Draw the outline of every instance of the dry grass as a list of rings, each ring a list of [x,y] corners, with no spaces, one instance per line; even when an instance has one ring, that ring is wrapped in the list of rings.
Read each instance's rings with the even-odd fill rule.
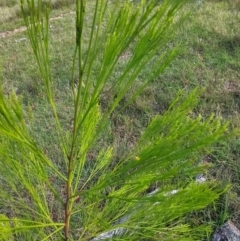
[[[21,12],[20,5],[18,0],[0,0],[0,32],[6,31],[7,30],[11,30],[24,24],[23,23],[21,16]],[[71,6],[75,1],[76,0],[51,0],[51,8],[55,10],[55,14],[64,12],[64,10],[69,9]],[[44,3],[46,1],[43,1],[43,5]]]
[[[4,23],[6,21],[12,20],[17,17],[19,16],[20,9],[19,5],[15,5],[10,7],[6,5],[5,6],[1,6],[0,11],[0,19],[1,23]]]

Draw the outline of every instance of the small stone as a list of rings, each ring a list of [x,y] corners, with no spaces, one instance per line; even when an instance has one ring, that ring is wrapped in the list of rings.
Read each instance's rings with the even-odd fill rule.
[[[213,236],[212,241],[240,241],[240,232],[230,220],[228,221],[218,229],[216,231]]]
[[[203,174],[198,174],[195,178],[196,183],[200,184],[201,183],[208,181],[207,180],[204,176]]]

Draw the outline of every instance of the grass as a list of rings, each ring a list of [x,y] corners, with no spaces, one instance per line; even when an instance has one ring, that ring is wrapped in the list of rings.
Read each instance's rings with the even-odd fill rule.
[[[151,117],[158,113],[165,112],[178,90],[183,89],[187,92],[197,86],[204,86],[206,89],[195,112],[207,117],[211,112],[231,122],[232,127],[240,127],[240,32],[239,28],[240,14],[226,1],[207,1],[202,3],[198,10],[193,13],[177,35],[175,39],[171,44],[174,46],[181,43],[181,52],[179,56],[153,84],[147,88],[137,100],[120,115],[113,114],[105,133],[99,142],[99,147],[113,141],[116,150],[115,159],[118,160],[126,150],[133,147],[136,140],[147,125]],[[0,38],[1,62],[3,69],[3,87],[6,94],[10,93],[13,88],[18,95],[22,95],[24,107],[32,110],[34,116],[29,123],[29,127],[38,142],[52,159],[57,161],[59,150],[53,124],[53,118],[47,107],[47,102],[43,97],[43,92],[30,44],[23,31]],[[214,165],[207,175],[208,179],[217,179],[224,184],[231,183],[232,187],[219,201],[215,206],[201,212],[192,214],[197,222],[207,221],[218,227],[230,217],[240,229],[240,213],[239,209],[240,197],[240,139],[237,138],[227,143],[219,143],[212,155],[207,155],[203,161]],[[56,90],[56,97],[62,124],[66,129],[71,128],[72,123],[71,114],[72,108],[70,100],[70,68],[73,52],[75,15],[69,13],[72,7],[67,0],[58,2],[53,1],[54,10],[52,15],[56,16],[63,13],[68,13],[51,21],[52,54],[51,59]],[[13,29],[23,24],[20,18],[16,1],[0,1],[0,32]],[[101,101],[103,106],[111,96],[110,92],[106,90]],[[141,77],[147,76],[151,69],[149,68]],[[91,161],[96,149],[88,156]],[[121,63],[116,73],[121,70]],[[123,62],[128,55],[122,57]],[[8,20],[8,24],[2,24]],[[237,1],[233,2],[238,6]]]
[[[6,31],[10,31],[23,25],[24,23],[21,16],[20,1],[21,0],[0,0],[0,33]],[[51,0],[51,8],[54,9],[53,16],[65,13],[66,11],[69,12],[69,10],[75,1],[76,0]]]

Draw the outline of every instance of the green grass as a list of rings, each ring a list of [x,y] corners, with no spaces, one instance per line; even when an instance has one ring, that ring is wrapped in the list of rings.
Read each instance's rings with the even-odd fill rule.
[[[178,33],[172,45],[181,44],[181,53],[159,78],[150,86],[146,88],[139,98],[120,115],[113,114],[105,133],[99,142],[99,149],[113,140],[116,151],[116,161],[125,154],[125,150],[133,147],[137,139],[147,125],[152,116],[158,113],[162,113],[168,108],[169,104],[179,90],[183,88],[187,92],[198,86],[204,86],[206,89],[195,112],[207,117],[211,112],[231,122],[232,127],[240,127],[240,31],[239,27],[240,15],[227,1],[205,1],[201,6],[190,18]],[[38,142],[52,159],[57,161],[59,151],[53,124],[53,118],[47,107],[47,101],[43,97],[43,89],[40,83],[39,76],[30,45],[29,40],[25,38],[25,31],[0,38],[1,62],[3,69],[3,83],[4,91],[7,95],[13,89],[23,97],[24,108],[32,108],[33,118],[29,123],[29,127]],[[205,161],[215,165],[206,176],[210,179],[217,179],[224,184],[231,183],[232,187],[215,206],[194,215],[196,222],[211,222],[217,226],[222,224],[228,218],[233,219],[240,227],[240,211],[239,207],[240,199],[240,139],[237,138],[227,143],[219,143],[212,155],[206,155]],[[70,98],[71,93],[69,82],[71,77],[70,69],[73,53],[75,37],[74,33],[75,15],[67,14],[51,22],[51,59],[53,70],[54,83],[56,87],[56,98],[62,124],[67,129],[72,127],[71,113],[72,109]],[[22,22],[19,17],[18,6],[15,1],[0,1],[0,32],[12,29],[21,25]],[[70,12],[72,8],[66,0],[53,3],[54,10],[52,14],[56,16],[62,13]],[[105,105],[112,94],[106,90],[102,96],[101,105]],[[141,78],[146,77],[152,68],[148,68]],[[91,154],[88,160],[92,159],[96,150]],[[115,75],[121,71],[121,63]],[[7,25],[3,25],[3,21],[9,21]],[[123,63],[128,53],[122,57]]]

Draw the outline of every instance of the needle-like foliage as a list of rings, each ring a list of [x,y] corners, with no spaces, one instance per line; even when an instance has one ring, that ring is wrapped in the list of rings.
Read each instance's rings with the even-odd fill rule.
[[[103,147],[94,157],[94,162],[89,164],[87,157],[100,138],[112,113],[118,114],[125,108],[166,68],[177,53],[175,48],[166,47],[176,31],[186,18],[181,11],[187,0],[142,1],[76,0],[76,43],[72,67],[71,92],[74,109],[72,114],[73,126],[67,131],[62,127],[56,102],[54,80],[51,73],[49,40],[50,2],[41,0],[21,0],[21,7],[31,45],[40,71],[42,83],[55,120],[61,155],[57,161],[48,156],[30,134],[21,105],[21,99],[14,93],[8,98],[0,90],[0,179],[1,183],[0,200],[0,208],[10,211],[0,214],[0,240],[42,240],[66,240],[198,240],[211,229],[206,225],[194,227],[187,223],[186,214],[203,208],[217,199],[223,191],[215,182],[196,183],[193,177],[206,168],[198,163],[200,152],[219,140],[235,134],[228,132],[228,126],[212,116],[207,119],[192,116],[192,111],[196,105],[201,90],[195,90],[186,97],[182,91],[166,112],[153,118],[135,146],[119,160],[115,160],[113,147]],[[111,91],[113,97],[105,105],[101,105],[101,98],[106,88]],[[123,64],[121,73],[115,74],[116,69],[121,61],[121,56],[127,52],[129,57]],[[148,76],[140,77],[144,68],[152,69]],[[156,190],[149,195],[149,189],[153,184],[157,185]],[[91,24],[86,22],[86,15],[92,16]]]

